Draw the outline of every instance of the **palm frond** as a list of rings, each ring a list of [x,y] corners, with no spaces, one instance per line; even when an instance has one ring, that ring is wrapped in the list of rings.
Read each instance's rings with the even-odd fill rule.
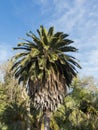
[[[33,40],[29,41],[31,40],[22,39],[25,41],[20,43],[13,49],[18,50],[18,49],[22,50],[22,52],[14,56],[14,63],[12,67],[12,69],[16,78],[18,78],[19,82],[23,82],[29,88],[30,98],[31,96],[35,107],[39,110],[39,108],[43,110],[44,108],[49,109],[52,111],[58,107],[63,101],[63,99],[67,91],[67,87],[70,87],[70,85],[74,77],[76,77],[78,72],[77,70],[81,68],[77,61],[75,57],[68,55],[68,53],[73,52],[77,52],[78,49],[70,45],[71,43],[72,45],[73,41],[67,38],[69,34],[63,34],[65,33],[61,32],[54,33],[54,27],[50,27],[48,31],[42,26],[40,26],[40,29],[37,29],[38,37],[31,31],[29,33],[25,34]]]

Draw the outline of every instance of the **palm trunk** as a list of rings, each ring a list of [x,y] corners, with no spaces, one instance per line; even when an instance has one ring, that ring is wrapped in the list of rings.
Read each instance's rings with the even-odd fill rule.
[[[45,111],[44,114],[44,130],[50,130],[50,112],[49,111]]]

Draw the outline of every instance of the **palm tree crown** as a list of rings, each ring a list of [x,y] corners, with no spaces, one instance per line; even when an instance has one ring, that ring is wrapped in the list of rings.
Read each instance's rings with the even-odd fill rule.
[[[16,78],[18,78],[20,84],[20,82],[22,82],[28,86],[29,93],[32,98],[34,102],[35,107],[39,108],[44,109],[54,110],[57,106],[63,102],[63,97],[65,96],[66,92],[66,88],[70,86],[72,79],[76,76],[78,72],[77,72],[76,68],[81,68],[74,57],[70,56],[67,52],[75,52],[78,50],[74,47],[69,45],[73,43],[74,42],[68,39],[67,40],[68,35],[61,32],[54,33],[54,27],[50,27],[48,31],[42,26],[41,25],[39,30],[37,30],[38,34],[38,37],[31,32],[27,33],[27,37],[28,36],[33,40],[31,41],[24,39],[23,38],[24,42],[20,43],[14,48],[15,50],[19,49],[24,50],[20,53],[15,55],[14,58],[15,60],[12,69],[14,72]]]

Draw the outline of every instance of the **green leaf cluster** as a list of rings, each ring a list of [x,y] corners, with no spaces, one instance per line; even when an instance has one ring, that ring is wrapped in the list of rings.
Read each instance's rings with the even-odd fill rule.
[[[87,82],[83,82],[84,79],[80,79],[78,78],[73,80],[72,86],[73,90],[71,90],[71,93],[64,99],[64,103],[63,107],[59,108],[54,114],[54,117],[56,121],[56,124],[61,128],[58,130],[62,129],[67,130],[97,130],[98,128],[98,104],[97,106],[98,100],[98,88],[96,87],[97,92],[96,90],[95,92],[95,86],[93,81],[91,85],[89,86],[86,85],[92,82],[88,80],[86,80],[90,77],[85,77],[85,81]],[[92,90],[91,88],[92,85]]]
[[[14,64],[12,68],[12,70],[14,70],[15,77],[19,79],[19,84],[22,80],[22,82],[25,82],[29,80],[29,79],[34,80],[38,79],[40,80],[44,79],[46,81],[49,76],[51,72],[52,74],[54,70],[55,74],[57,74],[58,73],[64,77],[67,85],[69,86],[74,76],[76,76],[77,72],[76,68],[81,68],[79,64],[77,63],[75,58],[67,54],[67,52],[77,52],[77,49],[74,47],[69,45],[73,43],[74,42],[68,39],[67,38],[68,35],[61,32],[54,33],[54,27],[50,27],[49,30],[47,30],[42,26],[40,26],[40,29],[37,29],[38,36],[37,36],[30,31],[30,32],[26,34],[27,36],[31,38],[31,41],[24,39],[23,38],[24,42],[18,44],[17,47],[13,48],[15,50],[19,49],[23,51],[18,54],[14,56]]]

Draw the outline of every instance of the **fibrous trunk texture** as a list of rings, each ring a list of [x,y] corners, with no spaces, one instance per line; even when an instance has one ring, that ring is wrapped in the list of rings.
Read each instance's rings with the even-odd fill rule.
[[[63,77],[59,75],[51,74],[46,80],[45,78],[43,82],[38,80],[32,81],[31,79],[29,82],[29,88],[30,96],[32,97],[34,104],[34,106],[38,109],[44,110],[42,109],[44,109],[52,111],[56,110],[61,103],[63,103],[63,100],[66,93],[66,90],[65,81]]]

